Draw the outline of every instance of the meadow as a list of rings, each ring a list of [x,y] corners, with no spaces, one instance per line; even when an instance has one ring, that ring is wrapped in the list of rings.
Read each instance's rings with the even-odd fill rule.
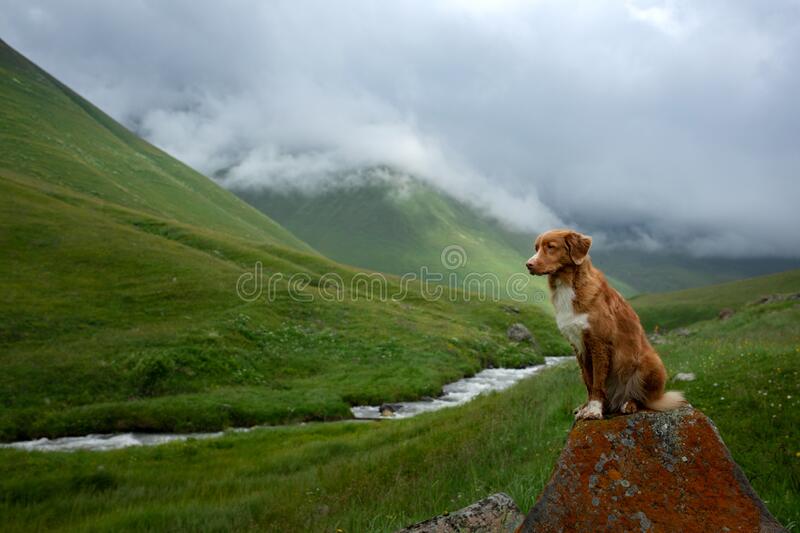
[[[0,448],[0,526],[3,531],[185,530],[386,531],[464,505],[497,491],[506,491],[526,510],[544,485],[572,422],[571,410],[585,395],[574,363],[546,371],[502,393],[485,396],[467,405],[409,419],[374,422],[348,421],[350,405],[435,396],[444,384],[489,366],[526,366],[569,351],[544,301],[526,304],[482,300],[455,289],[432,301],[418,282],[408,286],[403,299],[377,298],[372,287],[352,284],[360,271],[332,260],[204,176],[142,140],[0,41],[0,295],[0,441],[133,430],[186,432],[265,424],[274,426],[212,439],[109,452],[33,453]],[[670,372],[695,372],[698,380],[680,384],[692,402],[714,419],[731,450],[773,513],[792,529],[800,519],[800,420],[797,413],[800,337],[797,302],[789,300],[753,305],[763,295],[800,291],[798,270],[776,276],[685,292],[641,296],[632,300],[649,331],[658,326],[667,342],[658,346]],[[258,263],[266,276],[283,275],[274,292],[243,299],[236,286]],[[511,343],[507,328],[520,321],[534,333],[536,343]],[[337,274],[348,288],[340,298],[326,298],[325,275]],[[721,307],[733,307],[737,313],[724,323],[714,318]],[[385,276],[388,294],[402,289],[399,277]],[[292,294],[289,277],[304,276]]]
[[[574,362],[537,375],[502,393],[487,395],[463,406],[398,421],[313,423],[301,426],[262,429],[245,434],[232,433],[218,439],[108,452],[42,453],[0,450],[0,512],[6,531],[54,530],[75,531],[116,530],[149,530],[224,531],[256,528],[271,531],[388,531],[444,511],[455,510],[496,491],[508,492],[523,509],[530,508],[544,485],[572,422],[571,410],[585,395]],[[698,378],[693,382],[670,383],[670,388],[683,389],[691,402],[714,420],[733,455],[773,514],[792,531],[800,520],[800,418],[797,413],[800,402],[800,311],[795,304],[785,302],[744,309],[727,322],[707,321],[691,325],[689,336],[671,335],[659,349],[671,374],[692,371]]]

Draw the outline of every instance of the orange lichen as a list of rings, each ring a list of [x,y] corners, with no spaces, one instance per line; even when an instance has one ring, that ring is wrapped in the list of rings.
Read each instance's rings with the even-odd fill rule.
[[[716,531],[782,531],[780,527],[755,494],[741,471],[734,462],[711,421],[700,412],[689,408],[664,413],[644,412],[598,421],[577,422],[570,434],[550,481],[518,532],[583,531],[681,531],[686,533]]]

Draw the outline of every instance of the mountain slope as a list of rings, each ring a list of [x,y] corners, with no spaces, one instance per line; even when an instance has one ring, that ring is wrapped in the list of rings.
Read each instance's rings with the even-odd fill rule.
[[[621,249],[595,250],[592,254],[593,259],[597,265],[614,276],[624,280],[642,292],[668,292],[717,284],[800,268],[800,259],[784,258],[702,258],[692,257],[683,252],[651,252]]]
[[[651,330],[657,326],[664,329],[669,329],[716,317],[723,308],[739,309],[755,303],[761,298],[773,295],[787,295],[800,293],[800,269],[780,273],[762,276],[716,285],[666,293],[641,295],[632,299],[631,303],[639,314],[643,324],[647,330]],[[797,301],[786,301],[786,305],[797,305]]]
[[[416,283],[402,286],[396,277],[385,277],[381,288],[395,299],[356,282],[356,271],[325,258],[265,216],[203,176],[143,142],[3,44],[0,55],[0,309],[0,440],[128,430],[178,431],[349,417],[349,404],[398,400],[437,394],[443,384],[489,365],[524,365],[568,350],[549,317],[535,306],[523,306],[513,315],[494,302],[465,301],[458,292],[431,302]],[[539,349],[507,341],[507,326],[521,320],[538,336]],[[331,297],[331,274],[341,281],[339,294]]]
[[[0,40],[0,146],[0,172],[31,177],[81,193],[164,218],[199,225],[241,237],[308,250],[308,246],[281,227],[205,177],[136,136],[87,101],[34,65]]]
[[[313,193],[270,189],[230,188],[241,198],[278,221],[325,255],[349,264],[396,274],[417,273],[424,267],[430,272],[443,274],[447,281],[449,274],[455,274],[461,282],[471,273],[496,275],[500,281],[501,294],[508,295],[509,280],[517,281],[526,288],[521,294],[526,300],[546,304],[546,280],[528,276],[523,265],[532,253],[532,236],[515,234],[506,229],[497,221],[414,178],[386,168],[371,168],[340,176]],[[626,294],[634,292],[627,285],[612,279],[613,284]],[[452,255],[443,258],[444,251],[450,251]]]
[[[470,272],[497,274],[503,282],[524,272],[522,265],[531,254],[534,235],[512,231],[479,210],[456,200],[447,193],[412,177],[387,168],[370,168],[334,176],[314,190],[239,187],[223,178],[222,182],[241,198],[279,222],[319,251],[337,260],[366,268],[399,274],[418,272],[423,265],[433,272],[455,273],[461,278]],[[788,258],[694,258],[682,252],[656,252],[608,247],[598,244],[590,251],[594,264],[603,270],[613,285],[627,298],[639,293],[672,291],[726,282],[800,267],[800,260]],[[466,264],[453,270],[443,267],[441,255],[443,250],[452,245],[460,246],[466,254]],[[527,281],[529,294],[535,295],[544,288],[544,280],[534,278]]]

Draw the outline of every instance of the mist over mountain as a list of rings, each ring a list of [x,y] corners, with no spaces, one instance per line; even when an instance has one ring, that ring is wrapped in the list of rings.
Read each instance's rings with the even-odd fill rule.
[[[241,198],[274,219],[323,254],[338,261],[364,268],[397,274],[419,273],[422,267],[434,272],[463,276],[469,273],[494,273],[503,283],[526,272],[522,265],[532,253],[534,233],[510,229],[496,218],[413,176],[388,167],[375,167],[342,172],[319,183],[314,188],[245,186],[221,178],[221,182]],[[692,257],[678,251],[634,246],[625,249],[625,242],[635,242],[634,237],[620,229],[616,247],[601,235],[594,242],[590,253],[595,264],[604,270],[614,286],[627,296],[645,292],[661,292],[701,286],[787,270],[800,267],[800,258],[748,258]],[[464,263],[452,270],[442,263],[442,252],[454,246],[458,247]],[[527,291],[542,291],[544,278],[530,278],[525,274],[526,281],[521,286]]]
[[[240,2],[230,5],[204,1],[112,5],[98,0],[73,3],[5,0],[0,18],[0,30],[10,43],[154,143],[210,176],[222,172],[239,184],[308,190],[341,171],[384,164],[408,172],[489,213],[512,228],[533,233],[552,226],[576,226],[613,245],[707,256],[744,257],[797,257],[800,253],[800,216],[797,209],[800,124],[796,96],[800,90],[800,5],[795,2],[598,1],[582,3],[455,0],[440,3],[410,2],[377,5],[365,2]]]

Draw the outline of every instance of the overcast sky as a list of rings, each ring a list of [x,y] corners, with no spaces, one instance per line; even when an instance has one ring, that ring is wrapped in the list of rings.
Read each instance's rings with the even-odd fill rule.
[[[67,1],[0,0],[0,37],[155,144],[209,175],[225,169],[236,183],[313,188],[331,172],[378,164],[392,165],[438,185],[458,197],[478,204],[517,228],[535,232],[551,226],[572,225],[613,241],[628,240],[644,246],[686,249],[700,255],[800,255],[800,2],[794,0],[581,1],[323,1],[77,0]]]

